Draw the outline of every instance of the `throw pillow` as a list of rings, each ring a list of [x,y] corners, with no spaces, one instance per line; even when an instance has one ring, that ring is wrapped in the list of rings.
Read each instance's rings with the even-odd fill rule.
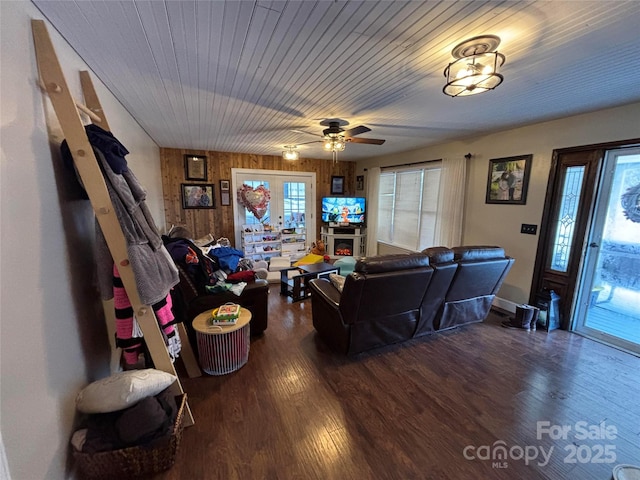
[[[330,280],[333,285],[338,291],[342,293],[346,277],[336,274],[330,274],[329,277]]]
[[[155,369],[145,369],[120,372],[103,379],[91,383],[79,392],[76,398],[76,406],[78,411],[85,413],[107,413],[117,411],[132,406],[142,399],[147,397],[156,395],[171,385],[177,379],[174,375]]]
[[[305,256],[293,264],[293,266],[297,266],[304,265],[321,263],[324,261],[324,257],[322,255],[318,255],[311,253],[310,253]]]
[[[246,271],[241,271],[233,273],[227,275],[226,281],[230,283],[236,283],[245,282],[249,283],[255,281],[255,274],[253,270],[244,270]]]

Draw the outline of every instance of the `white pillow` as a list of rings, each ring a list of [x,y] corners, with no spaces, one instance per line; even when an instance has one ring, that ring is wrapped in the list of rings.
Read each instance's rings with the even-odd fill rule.
[[[106,378],[91,383],[78,393],[76,400],[77,410],[84,413],[106,413],[121,410],[133,405],[144,398],[156,395],[171,385],[178,378],[174,375],[155,369],[146,369],[142,370],[135,370],[117,373]]]
[[[346,278],[344,276],[336,274],[329,274],[329,278],[334,287],[340,292],[342,292]]]

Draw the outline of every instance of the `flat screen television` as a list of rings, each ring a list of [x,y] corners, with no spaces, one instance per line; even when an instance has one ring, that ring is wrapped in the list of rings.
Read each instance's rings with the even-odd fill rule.
[[[324,197],[322,200],[322,221],[328,223],[347,223],[357,225],[363,225],[365,221],[366,201],[364,197]]]

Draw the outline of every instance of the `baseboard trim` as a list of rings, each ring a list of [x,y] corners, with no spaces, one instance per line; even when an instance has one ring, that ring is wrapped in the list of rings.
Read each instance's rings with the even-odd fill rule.
[[[517,303],[501,298],[496,296],[493,301],[492,305],[503,310],[513,313],[515,313],[516,309]]]

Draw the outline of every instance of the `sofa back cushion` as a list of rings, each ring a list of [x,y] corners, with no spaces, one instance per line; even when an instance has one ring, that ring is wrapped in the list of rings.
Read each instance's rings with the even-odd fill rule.
[[[391,272],[395,272],[399,270],[403,270],[429,266],[429,259],[427,255],[421,253],[417,254],[396,254],[376,256],[367,257],[363,257],[357,260],[354,270],[356,272],[365,274]]]
[[[415,336],[420,336],[432,333],[436,330],[435,323],[436,317],[439,313],[458,267],[458,264],[454,260],[454,253],[452,249],[440,246],[427,248],[421,252],[430,258],[430,264],[434,271],[431,281],[425,293],[421,308],[420,323],[416,329]]]
[[[417,254],[408,255],[393,255],[363,258],[358,261],[354,272],[347,276],[345,282],[340,302],[340,311],[345,323],[370,322],[377,318],[405,317],[409,311],[414,318],[420,307],[426,288],[430,281],[433,271],[429,265],[429,259],[425,255]]]
[[[488,246],[469,246],[465,247],[453,247],[455,261],[459,265],[446,297],[447,302],[488,295],[495,295],[499,289],[512,265],[513,259],[505,255],[504,248]]]
[[[459,246],[452,249],[455,261],[475,261],[495,259],[505,259],[505,254],[503,247],[493,246]]]
[[[422,253],[429,257],[430,263],[431,265],[436,264],[442,264],[454,261],[454,252],[452,249],[442,246],[438,246],[425,249],[420,253]]]

